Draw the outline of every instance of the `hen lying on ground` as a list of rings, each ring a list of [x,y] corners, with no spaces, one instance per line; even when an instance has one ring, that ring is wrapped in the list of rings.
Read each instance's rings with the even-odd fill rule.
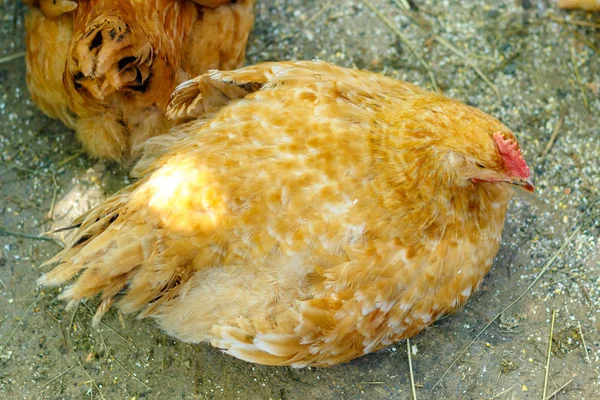
[[[32,6],[26,21],[27,38],[27,82],[34,101],[47,115],[57,118],[75,131],[85,150],[93,157],[112,160],[127,159],[135,155],[136,147],[150,137],[166,132],[171,124],[164,116],[171,92],[181,82],[215,68],[226,69],[238,68],[243,64],[247,39],[253,22],[253,0],[144,0],[81,0],[77,1],[25,0]]]
[[[60,295],[73,304],[100,293],[102,301],[94,318],[95,324],[114,302],[125,312],[141,311],[140,317],[151,316],[171,335],[188,342],[208,342],[243,360],[270,365],[325,366],[343,362],[411,336],[464,303],[480,285],[498,249],[506,211],[515,184],[532,191],[529,169],[513,134],[497,120],[470,106],[378,74],[338,67],[322,62],[303,61],[260,64],[230,72],[214,71],[180,85],[173,94],[168,114],[174,118],[197,118],[148,143],[145,155],[133,171],[141,178],[74,222],[77,230],[71,244],[46,264],[60,264],[38,280],[41,285],[60,286],[81,272],[75,283]]]

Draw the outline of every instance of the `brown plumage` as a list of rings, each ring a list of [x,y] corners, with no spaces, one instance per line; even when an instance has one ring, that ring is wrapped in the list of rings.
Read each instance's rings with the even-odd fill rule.
[[[34,101],[45,113],[60,120],[75,131],[85,150],[93,157],[112,160],[126,159],[136,155],[136,148],[150,137],[166,132],[173,125],[164,116],[172,90],[178,83],[212,69],[235,69],[243,64],[247,39],[253,22],[253,0],[144,0],[81,0],[77,1],[29,0],[31,9],[26,21],[27,41],[27,82]]]
[[[141,312],[140,316],[152,316],[169,334],[188,342],[207,341],[241,359],[268,365],[325,366],[343,362],[411,336],[465,302],[482,281],[498,249],[506,210],[515,183],[533,191],[528,169],[513,134],[497,120],[470,106],[375,73],[346,69],[321,62],[300,61],[262,64],[230,72],[214,71],[178,86],[173,95],[168,115],[192,121],[148,142],[145,155],[133,171],[141,178],[77,220],[74,240],[49,263],[60,263],[38,281],[44,285],[61,285],[82,273],[60,297],[75,302],[101,293],[102,301],[94,322],[115,302],[123,312]]]

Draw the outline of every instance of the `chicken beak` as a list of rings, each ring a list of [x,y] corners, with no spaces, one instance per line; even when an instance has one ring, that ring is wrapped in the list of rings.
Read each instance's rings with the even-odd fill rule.
[[[526,178],[528,179],[518,180],[513,182],[513,184],[521,187],[528,192],[533,193],[535,190],[533,183],[531,179],[532,178]]]

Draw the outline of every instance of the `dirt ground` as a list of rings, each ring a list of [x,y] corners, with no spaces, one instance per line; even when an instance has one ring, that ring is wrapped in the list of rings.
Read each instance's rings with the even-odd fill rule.
[[[376,70],[432,89],[432,77],[443,92],[497,116],[517,133],[534,173],[536,195],[517,194],[511,206],[504,233],[504,241],[493,268],[482,287],[460,311],[440,321],[410,341],[416,393],[419,399],[541,399],[545,386],[547,399],[600,399],[600,205],[600,144],[597,118],[600,110],[599,15],[559,11],[546,0],[412,0],[419,10],[404,10],[405,0],[379,0],[363,1],[258,0],[256,24],[249,44],[248,63],[269,60],[318,58],[342,65]],[[0,9],[0,399],[160,399],[164,398],[235,399],[408,399],[412,395],[406,342],[333,368],[298,370],[251,365],[228,356],[209,346],[184,344],[166,336],[150,321],[111,311],[98,331],[90,327],[95,301],[69,311],[55,298],[59,291],[40,291],[34,282],[41,273],[40,263],[61,249],[58,234],[51,241],[39,235],[62,225],[129,182],[125,168],[88,159],[82,155],[71,131],[45,116],[33,106],[25,82],[23,5],[18,0],[3,0]],[[411,50],[409,44],[427,65],[427,70]],[[548,353],[551,330],[553,347]]]

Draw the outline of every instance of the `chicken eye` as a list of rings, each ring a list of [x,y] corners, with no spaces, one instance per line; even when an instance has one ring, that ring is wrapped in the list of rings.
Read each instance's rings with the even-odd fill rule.
[[[483,168],[481,169],[486,168],[485,166],[479,163],[476,163],[476,166],[479,168]]]

